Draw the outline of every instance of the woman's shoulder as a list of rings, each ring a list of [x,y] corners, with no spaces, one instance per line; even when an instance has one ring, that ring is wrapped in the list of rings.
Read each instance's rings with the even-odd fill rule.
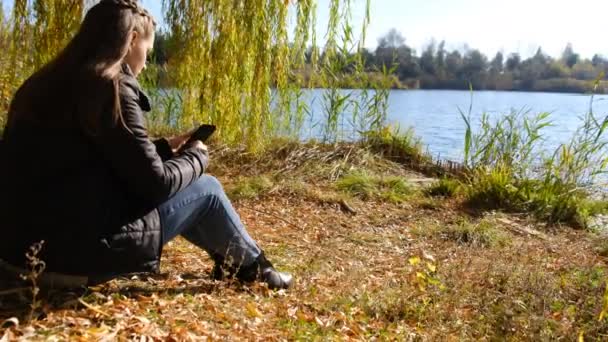
[[[127,67],[123,67],[123,72],[121,72],[119,79],[119,93],[120,97],[124,100],[133,101],[137,102],[142,110],[147,112],[151,110],[150,100],[141,87],[139,83]]]
[[[137,80],[133,75],[128,68],[123,66],[123,69],[118,78],[119,90],[121,95],[126,95],[136,97],[141,90],[141,86]]]

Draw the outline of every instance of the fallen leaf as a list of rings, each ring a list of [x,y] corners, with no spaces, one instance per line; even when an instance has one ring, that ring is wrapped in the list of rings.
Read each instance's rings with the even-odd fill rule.
[[[315,320],[318,325],[322,327],[325,327],[325,323],[318,317],[315,317]]]
[[[423,257],[428,260],[434,262],[435,262],[435,260],[434,256],[427,252],[428,251],[423,251]]]
[[[9,329],[5,331],[5,332],[1,339],[0,337],[0,342],[6,342],[13,341],[15,340],[15,336],[13,332]]]
[[[289,317],[293,318],[297,318],[296,314],[298,310],[298,308],[296,307],[292,307],[287,310],[287,312]]]
[[[134,316],[133,318],[144,324],[149,324],[151,323],[150,320],[145,317],[141,316]]]
[[[254,302],[250,302],[246,305],[246,309],[247,315],[251,318],[262,317],[262,315],[257,308],[255,303]]]
[[[418,265],[421,261],[422,260],[418,257],[412,257],[408,259],[410,260],[409,261],[410,265],[414,266]]]
[[[78,317],[65,317],[64,321],[69,324],[76,327],[88,327],[92,325],[91,321],[89,319]]]

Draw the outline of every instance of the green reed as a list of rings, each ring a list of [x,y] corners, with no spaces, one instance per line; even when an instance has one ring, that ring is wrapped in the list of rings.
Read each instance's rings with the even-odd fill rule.
[[[531,212],[541,219],[556,223],[565,223],[585,228],[590,216],[597,214],[597,210],[606,207],[597,205],[597,200],[593,198],[593,187],[597,185],[597,175],[606,173],[608,165],[606,131],[608,117],[599,118],[592,112],[593,97],[591,97],[590,111],[582,117],[582,124],[569,142],[561,144],[550,154],[541,154],[544,130],[551,125],[549,112],[531,116],[526,112],[515,112],[491,120],[487,114],[482,115],[479,130],[473,131],[470,115],[461,114],[466,124],[465,141],[465,163],[470,172],[467,178],[467,197],[470,204],[476,207]]]

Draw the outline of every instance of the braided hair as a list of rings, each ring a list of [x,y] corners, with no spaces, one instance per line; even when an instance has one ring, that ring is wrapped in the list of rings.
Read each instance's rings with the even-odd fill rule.
[[[137,0],[102,0],[101,3],[109,3],[120,7],[121,8],[130,9],[134,15],[138,15],[138,19],[140,19],[136,21],[135,29],[137,29],[139,33],[145,34],[149,34],[151,32],[147,32],[151,26],[153,30],[157,25],[157,24],[153,16],[146,9],[141,6]]]

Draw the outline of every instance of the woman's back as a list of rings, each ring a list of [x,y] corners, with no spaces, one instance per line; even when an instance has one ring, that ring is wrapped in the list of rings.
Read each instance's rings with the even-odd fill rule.
[[[100,131],[97,136],[89,136],[76,121],[65,120],[54,122],[15,119],[9,124],[3,144],[3,166],[0,170],[0,177],[3,190],[0,194],[0,214],[3,224],[2,229],[7,229],[16,235],[17,239],[2,239],[0,247],[0,257],[19,264],[28,247],[39,240],[46,240],[43,255],[52,258],[60,250],[71,250],[74,256],[95,253],[90,247],[99,241],[103,235],[111,234],[112,230],[118,229],[133,218],[153,209],[152,203],[147,209],[144,201],[131,198],[126,186],[115,175],[109,162],[105,159],[103,150],[111,147],[112,141],[106,139],[107,133]],[[49,106],[46,113],[31,113],[36,117],[66,117],[65,113],[53,113],[59,109]],[[65,265],[64,260],[47,260],[52,265],[61,261],[68,271],[78,266]],[[84,250],[78,250],[78,245],[87,246]],[[106,108],[112,108],[110,103]]]

